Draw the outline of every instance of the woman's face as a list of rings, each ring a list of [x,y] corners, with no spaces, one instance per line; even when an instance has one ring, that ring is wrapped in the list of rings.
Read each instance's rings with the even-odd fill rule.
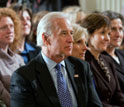
[[[79,58],[83,60],[85,60],[85,55],[87,48],[86,43],[86,39],[84,35],[78,40],[79,41],[74,42],[73,47],[72,56]]]
[[[23,27],[23,34],[24,36],[28,36],[30,34],[31,28],[31,18],[28,12],[25,10],[25,12],[24,10],[22,14],[21,12],[22,17],[21,15],[21,19]]]
[[[14,25],[13,21],[10,17],[6,16],[7,17],[1,17],[0,20],[0,46],[2,47],[3,45],[3,47],[7,45],[8,45],[14,41],[14,35],[15,37],[14,30]]]
[[[101,27],[103,28],[97,29],[91,36],[90,34],[90,38],[89,41],[91,45],[89,45],[89,49],[91,46],[93,50],[94,49],[96,51],[101,52],[106,50],[108,46],[110,41],[110,38],[109,33],[111,31],[107,28]]]
[[[119,19],[115,19],[111,21],[111,26],[110,39],[110,46],[115,48],[120,46],[123,40],[124,35],[123,30],[123,26],[122,21],[118,18]]]

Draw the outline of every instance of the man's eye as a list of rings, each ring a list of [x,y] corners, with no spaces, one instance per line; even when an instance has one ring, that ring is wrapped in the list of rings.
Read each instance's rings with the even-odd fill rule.
[[[73,32],[69,33],[72,35],[75,33]]]
[[[124,29],[123,28],[119,28],[120,31]]]
[[[114,31],[117,29],[115,28],[110,29],[113,31]]]
[[[7,26],[2,26],[4,27],[0,27],[0,29],[4,29],[3,30],[7,28]]]
[[[102,30],[101,34],[105,34],[104,30],[103,32]]]
[[[66,35],[68,33],[64,32],[62,34]]]
[[[80,40],[75,43],[79,44],[81,43],[81,40]]]

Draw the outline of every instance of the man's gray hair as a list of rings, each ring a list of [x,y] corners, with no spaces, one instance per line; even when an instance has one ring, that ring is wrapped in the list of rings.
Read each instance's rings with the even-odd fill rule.
[[[50,36],[52,33],[52,22],[53,24],[52,20],[58,18],[66,18],[67,19],[66,15],[63,14],[65,13],[59,12],[51,12],[47,14],[46,14],[40,21],[37,28],[37,45],[41,47],[43,44],[42,38],[42,34],[44,33],[48,36]]]

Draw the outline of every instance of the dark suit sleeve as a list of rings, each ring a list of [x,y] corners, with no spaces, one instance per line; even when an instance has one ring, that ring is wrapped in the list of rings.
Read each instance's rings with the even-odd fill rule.
[[[11,94],[11,107],[36,107],[35,101],[33,97],[32,90],[32,88],[29,81],[25,80],[18,72],[14,72],[11,79],[10,96]]]
[[[88,97],[89,95],[88,100],[88,107],[102,107],[102,104],[98,96],[96,91],[94,82],[93,77],[93,75],[91,71],[90,72],[90,67],[88,64],[87,69],[87,76],[88,90]]]

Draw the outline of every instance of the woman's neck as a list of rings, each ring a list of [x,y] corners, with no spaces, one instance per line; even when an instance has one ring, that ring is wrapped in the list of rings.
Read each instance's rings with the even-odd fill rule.
[[[4,45],[0,44],[0,48],[7,53],[8,52],[8,48],[9,46],[8,45]]]
[[[107,49],[107,53],[113,57],[113,56],[117,56],[115,54],[115,48],[111,47],[108,47]]]
[[[89,48],[89,50],[92,54],[97,61],[99,58],[100,52],[96,50],[93,48]]]
[[[25,38],[23,39],[22,39],[21,43],[18,49],[20,52],[24,51]]]

